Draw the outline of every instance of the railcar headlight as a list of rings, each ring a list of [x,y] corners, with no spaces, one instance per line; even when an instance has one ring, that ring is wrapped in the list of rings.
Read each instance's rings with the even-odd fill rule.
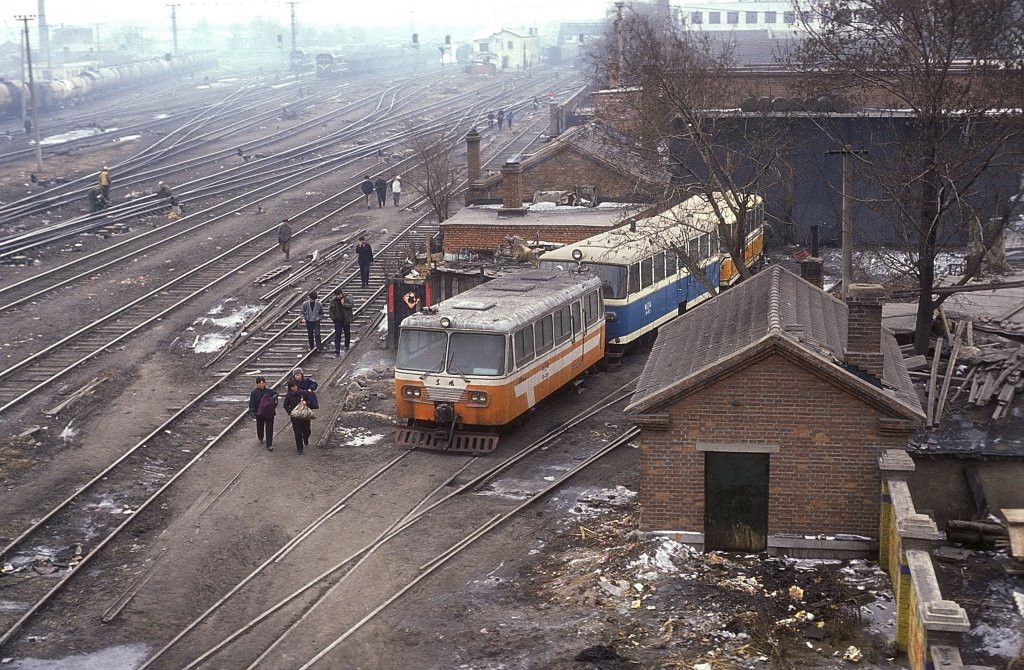
[[[414,386],[403,386],[402,391],[403,397],[412,399],[421,397],[422,391],[420,387]]]
[[[617,316],[616,313],[610,311],[605,313],[605,320],[608,322],[613,322],[617,320]]]
[[[583,258],[583,251],[577,248],[572,250],[571,254],[572,258],[576,261],[581,261]]]
[[[488,393],[480,391],[475,391],[470,393],[469,398],[469,402],[475,404],[486,404],[488,401]]]
[[[444,328],[450,328],[453,322],[450,316],[444,316],[440,318],[440,325]]]

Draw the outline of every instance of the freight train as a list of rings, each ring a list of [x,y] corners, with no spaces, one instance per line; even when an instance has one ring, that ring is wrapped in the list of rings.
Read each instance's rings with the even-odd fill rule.
[[[188,73],[217,65],[213,53],[200,53],[168,59],[162,58],[86,70],[75,76],[57,80],[35,80],[35,87],[38,92],[37,104],[39,109],[60,107],[99,93],[103,93],[118,87],[144,84],[170,74]],[[22,96],[28,94],[28,82],[0,79],[0,118],[12,118],[21,115]]]

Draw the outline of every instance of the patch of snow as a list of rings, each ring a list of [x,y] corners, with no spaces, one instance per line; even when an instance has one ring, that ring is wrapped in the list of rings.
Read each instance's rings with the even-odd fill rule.
[[[74,422],[73,418],[57,437],[63,440],[65,446],[67,446],[68,442],[74,438],[78,434],[78,430],[71,427]]]
[[[1018,653],[1024,640],[1024,636],[1019,627],[1010,627],[996,626],[983,622],[973,626],[966,636],[973,639],[973,643],[978,645],[987,654],[1007,659],[1011,659]]]
[[[113,668],[135,668],[145,660],[149,652],[149,646],[141,643],[126,645],[119,645],[105,648],[95,652],[69,655],[62,658],[48,659],[41,659],[28,657],[14,660],[6,667],[12,670],[64,670],[70,668],[77,670],[109,670]]]
[[[224,347],[230,339],[227,335],[212,333],[198,336],[193,345],[193,350],[197,353],[213,353],[218,351]]]

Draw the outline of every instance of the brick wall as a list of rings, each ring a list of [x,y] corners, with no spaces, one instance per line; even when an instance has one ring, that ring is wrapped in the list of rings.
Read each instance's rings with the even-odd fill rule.
[[[751,365],[738,374],[716,382],[671,407],[669,430],[643,429],[641,451],[641,488],[642,526],[647,530],[703,531],[704,499],[704,453],[696,451],[696,442],[779,444],[780,451],[770,455],[768,534],[799,533],[847,533],[875,537],[879,526],[878,492],[880,485],[877,457],[884,449],[905,448],[907,435],[877,436],[878,411],[779,356],[773,355]]]
[[[538,164],[523,163],[522,191],[525,201],[532,201],[534,191],[568,190],[578,185],[595,185],[598,202],[650,202],[653,195],[638,191],[636,180],[611,169],[603,163],[568,147]],[[473,199],[478,204],[502,201],[502,181],[500,177],[493,177],[476,184],[481,188],[474,188]]]
[[[500,246],[507,244],[506,237],[516,235],[528,241],[540,240],[565,244],[573,243],[608,230],[606,226],[564,226],[550,225],[540,226],[534,222],[526,224],[513,218],[499,220],[496,216],[494,225],[448,223],[441,223],[445,253],[457,253],[461,250],[482,251],[493,251]]]

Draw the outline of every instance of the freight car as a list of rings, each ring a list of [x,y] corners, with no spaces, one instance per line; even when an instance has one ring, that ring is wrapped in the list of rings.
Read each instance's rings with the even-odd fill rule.
[[[605,319],[600,277],[584,272],[557,270],[533,270],[520,274],[497,278],[408,317],[401,324],[395,374],[397,415],[409,424],[395,431],[397,445],[472,453],[487,453],[497,447],[497,429],[522,419],[543,399],[572,382],[604,358]]]
[[[708,284],[715,287],[732,285],[740,276],[728,255],[721,250],[717,231],[719,221],[707,197],[694,196],[663,213],[637,221],[634,225],[611,230],[543,254],[539,260],[541,269],[554,269],[582,265],[602,280],[603,297],[608,314],[607,337],[610,353],[621,353],[621,346],[642,338],[655,337],[658,327],[713,296]],[[748,229],[744,249],[745,261],[750,268],[760,262],[763,254],[764,226],[763,199],[752,195],[748,197]],[[723,194],[715,194],[719,210],[727,214],[728,225],[735,225],[735,217]]]
[[[35,88],[38,94],[37,102],[39,109],[58,107],[83,99],[90,95],[128,84],[143,84],[170,74],[178,74],[191,72],[216,65],[216,60],[213,55],[204,53],[177,57],[172,59],[162,58],[121,65],[84,70],[77,75],[50,81],[35,81]],[[22,96],[28,95],[28,83],[16,80],[0,80],[0,117],[9,118],[21,115]]]

